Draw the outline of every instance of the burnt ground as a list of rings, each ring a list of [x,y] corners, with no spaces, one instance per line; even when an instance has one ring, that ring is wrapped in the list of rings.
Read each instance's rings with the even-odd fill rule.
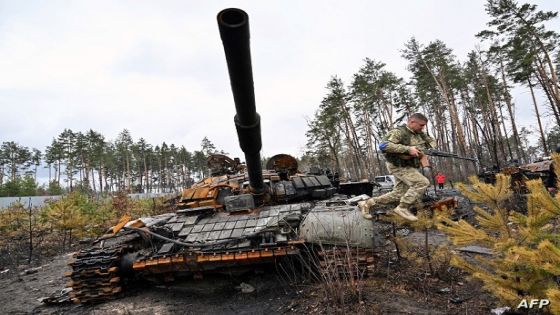
[[[123,295],[116,299],[99,304],[82,306],[69,303],[51,306],[41,303],[39,299],[65,287],[66,280],[62,274],[70,269],[66,264],[71,256],[67,254],[55,257],[48,263],[30,270],[28,275],[23,270],[16,274],[5,273],[0,276],[0,305],[3,314],[281,314],[291,313],[328,314],[356,313],[365,314],[488,314],[496,305],[492,297],[482,291],[480,283],[466,279],[464,274],[452,267],[435,272],[443,272],[443,276],[429,273],[426,268],[408,259],[397,260],[394,251],[390,250],[387,255],[380,257],[373,276],[363,280],[344,297],[339,296],[324,284],[318,282],[290,281],[287,276],[271,270],[242,276],[212,275],[200,280],[183,280],[168,285],[145,283],[136,283],[128,287]],[[436,231],[431,231],[430,243],[445,243],[445,237]],[[425,234],[416,232],[406,237],[413,242],[423,242]],[[240,289],[246,284],[253,288],[253,292],[245,293]]]
[[[374,274],[348,287],[316,281],[307,281],[300,277],[294,278],[273,270],[259,270],[243,276],[221,275],[209,275],[200,280],[181,280],[170,284],[132,283],[120,297],[100,304],[90,305],[76,305],[69,303],[58,305],[46,305],[41,302],[42,298],[64,288],[67,281],[63,274],[71,269],[66,265],[72,253],[56,256],[40,266],[33,268],[22,266],[6,272],[0,271],[0,309],[2,314],[238,314],[414,314],[489,314],[491,309],[499,306],[491,295],[483,291],[480,282],[469,280],[464,273],[450,266],[445,262],[434,262],[431,272],[425,263],[411,257],[398,259],[394,244],[389,243],[385,252],[378,257]],[[405,237],[409,245],[409,252],[415,252],[423,257],[424,232],[414,232]],[[444,235],[437,231],[429,231],[429,241],[431,245],[444,245],[448,243]],[[243,292],[246,287],[255,289],[251,292]]]

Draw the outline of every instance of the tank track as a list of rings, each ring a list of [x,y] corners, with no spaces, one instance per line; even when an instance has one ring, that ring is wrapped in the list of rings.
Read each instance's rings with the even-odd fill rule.
[[[324,279],[334,280],[339,279],[361,279],[368,276],[368,274],[373,273],[375,260],[373,249],[341,246],[342,247],[335,246],[331,247],[325,247],[318,251],[319,265],[320,276]]]
[[[86,249],[82,250],[75,254],[74,259],[68,265],[72,267],[72,271],[64,274],[71,279],[66,286],[73,289],[69,295],[72,301],[77,304],[98,303],[113,298],[122,291],[121,262],[121,258],[129,246],[129,242],[136,237],[133,233],[112,238],[109,242],[110,244],[103,245],[97,248]]]

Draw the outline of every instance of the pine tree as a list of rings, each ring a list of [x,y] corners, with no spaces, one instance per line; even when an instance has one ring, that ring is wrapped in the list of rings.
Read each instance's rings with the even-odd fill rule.
[[[520,299],[537,298],[549,298],[552,306],[550,310],[553,314],[560,314],[560,295],[558,279],[560,275],[560,236],[558,225],[560,218],[560,194],[553,196],[548,192],[540,180],[532,180],[525,182],[529,191],[527,203],[527,215],[506,210],[506,202],[512,194],[509,176],[498,174],[495,185],[481,183],[475,178],[470,178],[473,187],[458,185],[462,192],[472,201],[480,203],[485,207],[475,207],[478,226],[474,226],[463,220],[455,222],[445,216],[439,216],[440,223],[436,227],[450,235],[452,242],[457,245],[478,244],[492,249],[494,254],[491,258],[476,257],[476,262],[470,262],[457,255],[453,257],[452,264],[469,272],[473,278],[482,280],[486,289],[504,302],[513,307],[518,306]],[[560,155],[556,154],[553,157],[555,165],[560,165]]]
[[[9,174],[9,178],[11,181],[15,181],[22,171],[26,170],[30,167],[32,158],[30,150],[26,147],[12,141],[3,142],[1,146],[1,150],[0,163],[7,166]]]
[[[51,204],[43,210],[41,214],[43,219],[43,222],[51,224],[52,228],[53,228],[61,233],[63,238],[61,246],[64,250],[67,245],[71,245],[73,236],[81,237],[85,230],[87,218],[83,213],[81,208],[76,205],[73,201],[74,197],[70,195]]]
[[[494,46],[503,51],[507,52],[510,57],[508,67],[515,72],[519,73],[520,68],[530,72],[537,72],[542,80],[543,88],[547,90],[552,100],[552,105],[560,110],[560,92],[558,76],[552,59],[553,54],[558,48],[558,41],[560,37],[558,33],[546,29],[544,23],[558,16],[558,12],[538,11],[536,5],[528,4],[519,5],[515,0],[487,0],[486,11],[493,19],[486,24],[490,27],[476,35],[482,38],[494,40]]]

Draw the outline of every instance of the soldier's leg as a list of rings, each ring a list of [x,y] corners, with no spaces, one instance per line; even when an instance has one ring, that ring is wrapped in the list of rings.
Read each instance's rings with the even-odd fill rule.
[[[396,182],[393,188],[393,190],[377,197],[371,198],[374,199],[376,203],[385,204],[400,202],[401,197],[404,195],[409,188],[409,186],[397,176],[395,176]]]
[[[393,171],[394,176],[404,182],[408,187],[408,189],[401,198],[399,202],[410,205],[414,204],[422,195],[430,184],[429,180],[419,172],[416,168],[410,167],[397,168],[394,172]]]
[[[400,204],[393,211],[397,214],[406,219],[412,221],[416,221],[417,217],[412,214],[408,209],[413,204],[420,198],[429,185],[429,180],[420,173],[416,168],[410,167],[400,167],[392,170],[393,175],[405,183],[408,187],[408,189],[400,199]]]
[[[363,216],[367,219],[371,219],[372,217],[370,213],[371,208],[376,204],[385,204],[396,203],[400,202],[401,197],[404,195],[409,188],[402,180],[395,176],[396,181],[392,191],[376,197],[371,198],[365,201],[360,201],[358,204]]]

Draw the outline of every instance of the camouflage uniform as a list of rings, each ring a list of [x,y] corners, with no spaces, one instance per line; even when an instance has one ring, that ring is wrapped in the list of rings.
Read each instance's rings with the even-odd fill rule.
[[[419,158],[413,158],[409,160],[402,159],[399,155],[408,153],[411,146],[415,146],[420,150],[425,150],[436,146],[435,140],[424,132],[416,133],[410,129],[405,124],[390,131],[385,137],[379,146],[385,157],[388,170],[396,179],[396,183],[394,189],[390,192],[374,198],[375,202],[384,204],[397,202],[409,206],[415,203],[422,195],[431,182],[418,171],[420,164]]]

